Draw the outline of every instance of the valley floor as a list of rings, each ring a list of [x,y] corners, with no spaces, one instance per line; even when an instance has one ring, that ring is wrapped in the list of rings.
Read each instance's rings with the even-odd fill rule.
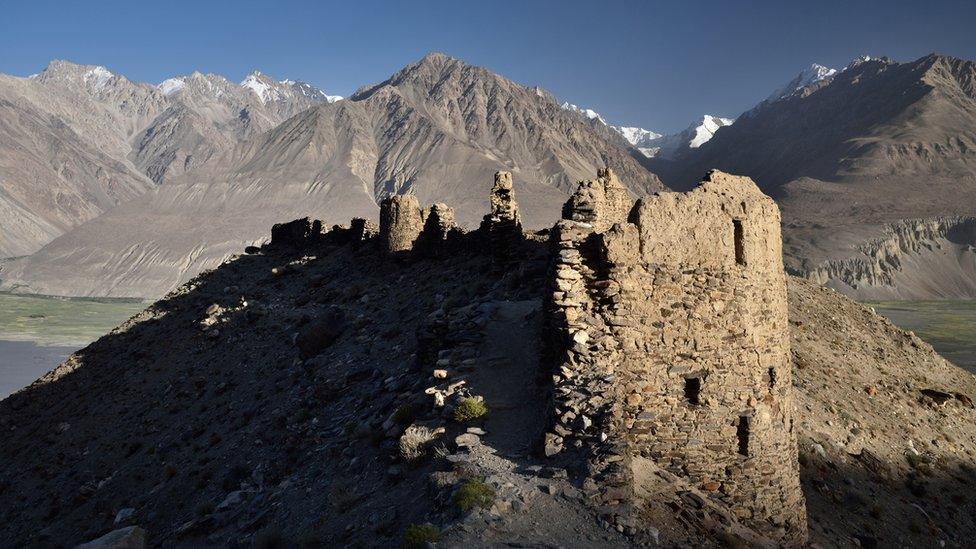
[[[886,302],[866,303],[878,313],[884,316],[903,329],[912,331],[929,344],[942,356],[971,372],[976,373],[976,301],[890,301]]]

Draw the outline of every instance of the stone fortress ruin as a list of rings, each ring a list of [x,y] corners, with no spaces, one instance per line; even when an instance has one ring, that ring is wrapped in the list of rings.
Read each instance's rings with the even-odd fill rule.
[[[606,169],[595,181],[582,182],[552,234],[556,249],[550,314],[556,338],[564,341],[553,378],[555,430],[547,444],[550,453],[569,443],[589,447],[593,474],[608,500],[620,499],[620,489],[640,490],[644,459],[686,480],[727,504],[739,518],[769,538],[800,543],[806,536],[805,508],[799,480],[789,344],[786,279],[781,257],[780,220],[777,206],[750,179],[712,171],[693,192],[661,193],[632,202],[614,174]]]
[[[618,524],[638,520],[642,493],[655,475],[676,479],[767,540],[786,545],[802,544],[807,536],[805,503],[800,486],[792,388],[786,280],[781,251],[779,207],[749,179],[712,170],[698,187],[687,193],[660,193],[634,200],[613,172],[606,168],[593,180],[581,182],[553,229],[532,236],[547,239],[551,249],[550,294],[545,305],[551,386],[550,427],[540,444],[548,458],[586,462],[584,489],[597,505],[615,508]],[[453,223],[453,210],[441,203],[422,209],[416,197],[402,194],[382,200],[378,240],[383,250],[394,255],[410,252],[433,255],[452,253],[462,233]],[[498,172],[490,196],[491,210],[473,236],[502,264],[525,243],[511,173]],[[372,240],[377,228],[358,218],[349,229],[328,234],[351,233],[354,240]]]

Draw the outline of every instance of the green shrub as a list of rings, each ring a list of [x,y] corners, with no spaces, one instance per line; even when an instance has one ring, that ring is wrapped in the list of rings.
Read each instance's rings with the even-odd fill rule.
[[[440,539],[440,530],[434,525],[428,523],[426,524],[413,524],[406,529],[403,540],[403,547],[406,549],[418,549],[424,546],[425,543],[437,543]]]
[[[490,507],[494,500],[496,491],[481,480],[470,480],[461,485],[453,497],[453,502],[459,507],[462,512],[467,512],[475,508],[486,508]]]
[[[477,420],[483,418],[488,412],[487,406],[480,400],[473,398],[465,398],[460,401],[454,411],[453,416],[456,421],[462,423]]]

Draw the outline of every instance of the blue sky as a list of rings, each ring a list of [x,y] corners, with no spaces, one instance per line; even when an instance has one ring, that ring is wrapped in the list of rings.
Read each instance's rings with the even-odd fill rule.
[[[0,0],[0,72],[23,76],[40,70],[53,58],[103,65],[134,80],[153,82],[195,70],[219,73],[238,81],[254,67],[278,78],[303,79],[333,94],[348,95],[360,85],[377,82],[430,51],[440,51],[486,67],[522,83],[545,87],[562,99],[599,110],[609,122],[665,131],[678,131],[704,112],[731,117],[752,106],[813,61],[839,68],[860,54],[885,55],[901,61],[915,59],[933,51],[976,60],[976,0],[892,1],[720,2],[578,1],[465,2],[461,1],[345,2],[262,1],[66,2]]]

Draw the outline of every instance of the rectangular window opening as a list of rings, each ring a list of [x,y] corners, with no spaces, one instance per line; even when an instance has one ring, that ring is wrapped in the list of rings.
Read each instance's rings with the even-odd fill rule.
[[[775,387],[776,379],[776,373],[774,368],[770,367],[768,370],[769,380],[769,386],[771,389]]]
[[[685,397],[690,404],[696,405],[700,404],[701,378],[699,377],[693,377],[691,378],[685,378],[684,393]]]
[[[740,416],[738,421],[737,428],[738,450],[739,455],[749,456],[749,420],[747,416]]]
[[[742,220],[735,219],[733,220],[734,234],[734,251],[736,264],[741,265],[746,265],[744,245],[744,233]]]

